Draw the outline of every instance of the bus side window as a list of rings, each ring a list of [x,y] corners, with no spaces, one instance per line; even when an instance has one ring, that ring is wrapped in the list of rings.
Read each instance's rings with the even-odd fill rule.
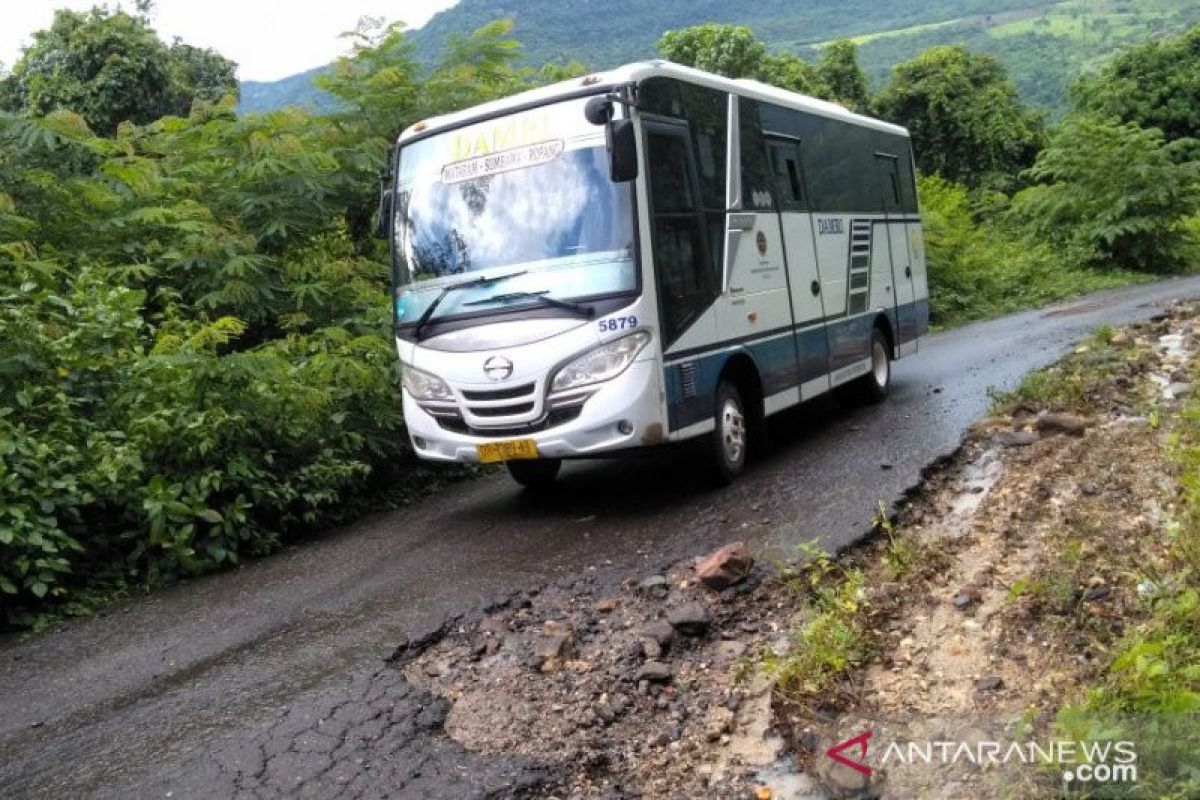
[[[647,129],[647,162],[653,220],[653,248],[655,267],[659,283],[665,341],[671,342],[710,304],[717,292],[705,236],[705,217],[697,201],[696,182],[696,166],[690,156],[690,142],[684,126],[665,126]]]
[[[744,209],[758,211],[774,211],[776,207],[774,198],[777,193],[766,140],[761,126],[759,103],[743,97],[739,99],[740,109],[739,117],[742,200]]]
[[[796,208],[804,205],[803,188],[800,171],[798,148],[793,141],[769,140],[772,166],[775,176],[777,193],[784,208]]]

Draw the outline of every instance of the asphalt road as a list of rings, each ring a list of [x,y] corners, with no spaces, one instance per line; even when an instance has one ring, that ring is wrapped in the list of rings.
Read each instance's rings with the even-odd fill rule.
[[[1029,371],[1050,361],[1101,323],[1122,324],[1151,316],[1172,299],[1200,296],[1200,278],[1189,278],[1089,296],[1068,304],[968,326],[927,338],[918,355],[894,364],[892,397],[881,406],[849,407],[818,400],[772,422],[771,448],[736,486],[713,491],[691,453],[674,449],[631,461],[569,465],[554,496],[539,501],[523,495],[503,474],[459,485],[417,506],[367,519],[236,571],[190,582],[28,641],[0,640],[0,797],[329,797],[503,797],[554,781],[553,773],[535,764],[468,754],[440,732],[446,704],[408,685],[387,659],[404,641],[417,640],[498,600],[554,582],[589,581],[602,585],[641,575],[736,537],[785,553],[814,538],[836,549],[865,534],[878,503],[895,504],[918,482],[923,468],[955,450],[967,426],[986,411],[988,387],[1009,387]]]

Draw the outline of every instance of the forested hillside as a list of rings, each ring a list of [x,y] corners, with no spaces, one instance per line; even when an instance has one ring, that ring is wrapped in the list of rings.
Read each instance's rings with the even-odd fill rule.
[[[552,60],[577,60],[594,69],[655,56],[654,43],[664,31],[710,22],[747,25],[774,51],[791,51],[811,61],[824,43],[840,38],[855,38],[865,71],[875,87],[884,83],[893,65],[909,59],[933,45],[958,43],[997,56],[1013,77],[1024,100],[1059,112],[1066,107],[1065,90],[1075,75],[1094,69],[1121,46],[1183,31],[1200,20],[1200,5],[1190,0],[947,0],[882,2],[878,0],[813,0],[803,3],[776,0],[743,4],[704,0],[605,0],[463,0],[411,34],[419,62],[434,63],[450,39],[501,17],[513,19],[525,62],[535,66]],[[327,107],[332,100],[312,87],[310,72],[273,82],[244,84],[241,111],[263,110],[294,103],[313,108]]]
[[[331,67],[318,67],[275,81],[243,81],[240,85],[241,94],[238,109],[241,113],[259,112],[290,106],[298,106],[313,110],[324,111],[336,108],[336,99],[316,86],[316,78],[331,71]]]

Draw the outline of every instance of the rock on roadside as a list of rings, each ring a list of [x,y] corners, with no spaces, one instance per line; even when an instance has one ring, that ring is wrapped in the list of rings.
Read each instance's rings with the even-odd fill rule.
[[[1086,419],[1077,415],[1064,413],[1046,412],[1038,415],[1034,426],[1040,431],[1046,433],[1062,433],[1074,436],[1082,436],[1086,430],[1088,423]]]
[[[714,591],[721,591],[743,580],[753,566],[754,559],[745,543],[737,541],[725,545],[697,561],[695,567],[696,578],[705,586]]]
[[[706,608],[700,602],[690,602],[668,610],[667,620],[674,629],[685,636],[704,636],[710,624],[711,619]]]

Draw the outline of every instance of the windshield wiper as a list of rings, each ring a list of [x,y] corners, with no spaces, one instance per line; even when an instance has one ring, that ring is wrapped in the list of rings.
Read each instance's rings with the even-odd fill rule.
[[[415,324],[413,332],[414,339],[418,341],[422,340],[422,331],[432,318],[435,311],[445,297],[454,291],[488,285],[526,274],[527,270],[520,271],[498,276],[481,277],[445,286],[438,295],[430,304]]]
[[[513,292],[494,295],[490,297],[465,303],[464,306],[472,306],[526,299],[535,301],[545,306],[563,309],[585,318],[591,319],[596,312],[593,307],[548,296],[548,290],[533,292]]]

